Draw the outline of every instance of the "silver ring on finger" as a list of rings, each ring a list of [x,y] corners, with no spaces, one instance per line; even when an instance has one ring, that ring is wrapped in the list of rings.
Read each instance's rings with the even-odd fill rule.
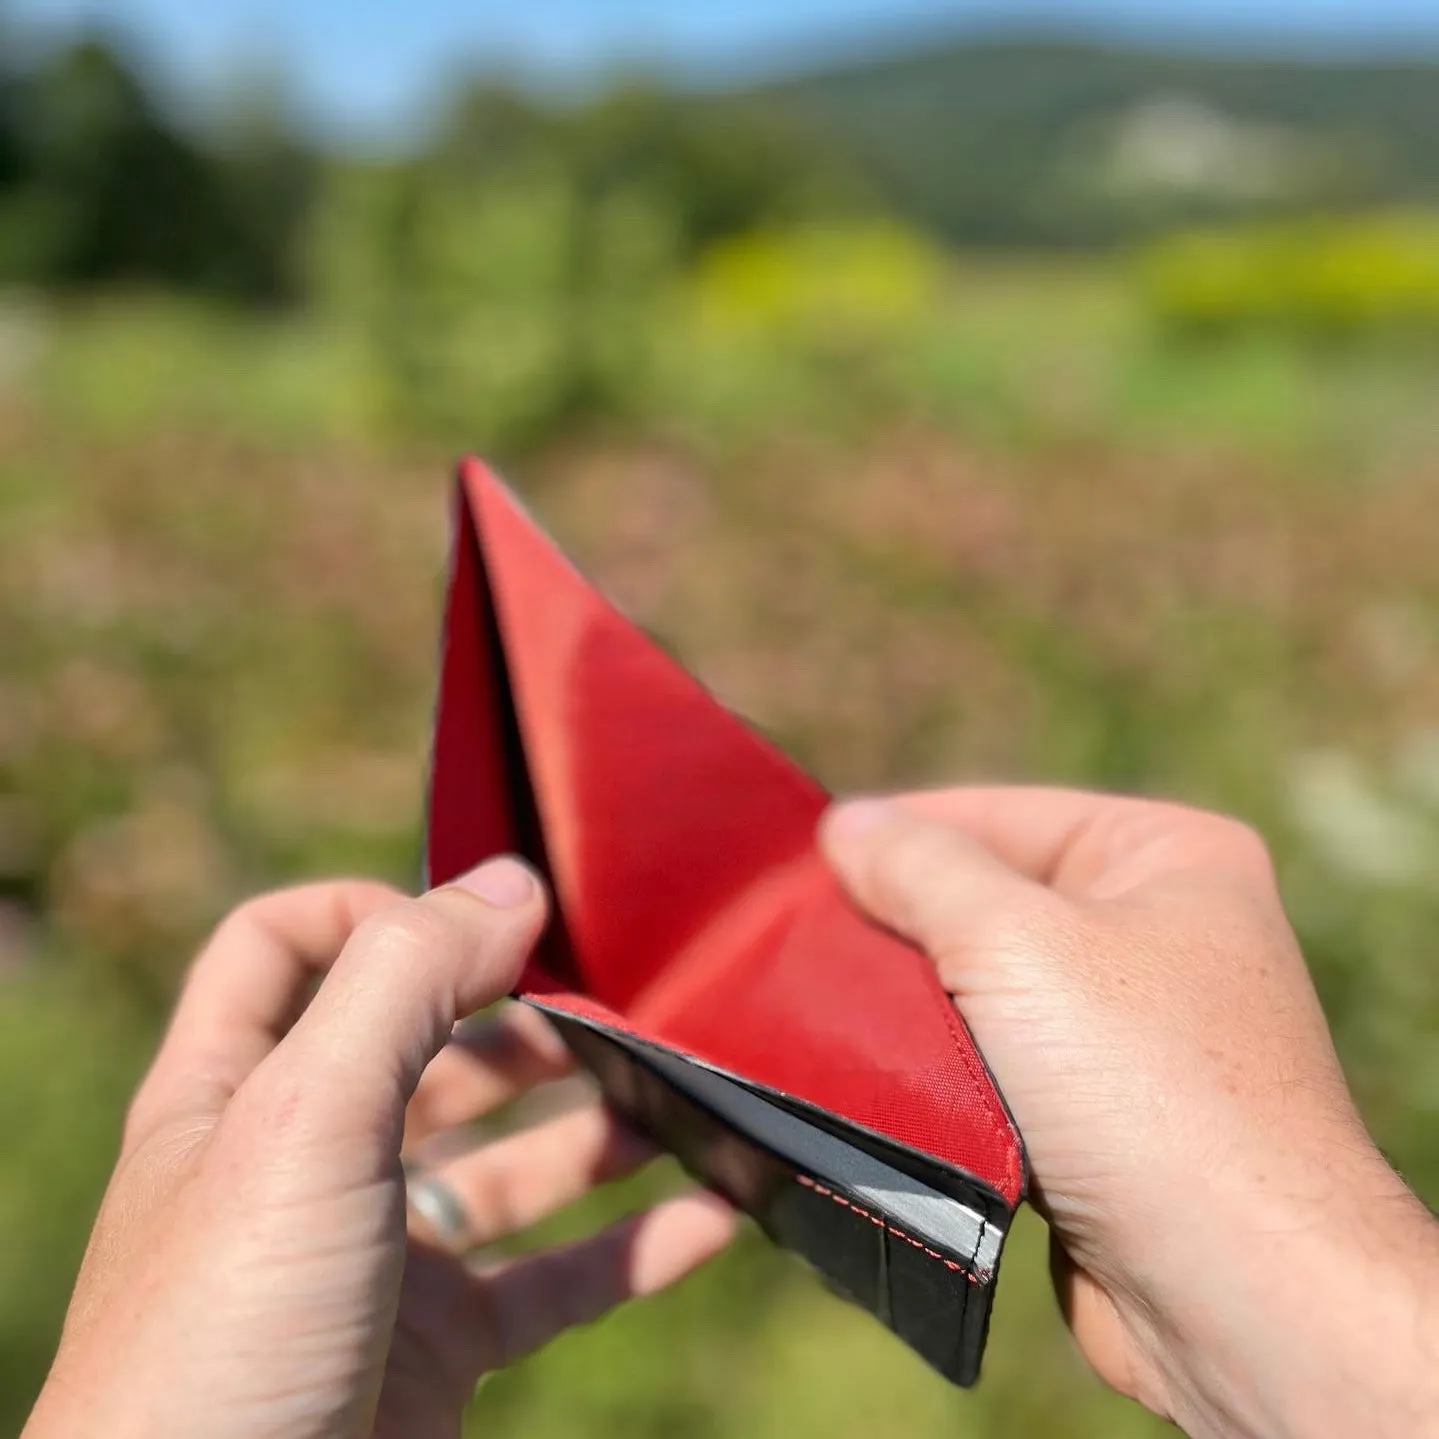
[[[412,1212],[426,1223],[439,1242],[447,1249],[456,1253],[463,1253],[472,1246],[474,1238],[465,1208],[453,1189],[432,1173],[419,1173],[412,1171],[406,1174],[407,1203]]]

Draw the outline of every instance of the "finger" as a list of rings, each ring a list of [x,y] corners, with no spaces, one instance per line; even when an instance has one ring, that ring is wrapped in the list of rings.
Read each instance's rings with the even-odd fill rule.
[[[437,1133],[479,1118],[538,1084],[562,1077],[574,1067],[572,1054],[542,1013],[526,1005],[513,1003],[472,1026],[462,1024],[447,1045],[425,1071],[406,1114],[405,1145],[409,1149]]]
[[[507,857],[488,861],[453,884],[372,915],[353,934],[302,1018],[257,1070],[236,1099],[263,1124],[298,1129],[300,1142],[313,1138],[369,1140],[371,1157],[398,1156],[405,1109],[424,1071],[451,1036],[456,1020],[494,1002],[511,989],[546,917],[541,883],[521,862]]]
[[[624,1301],[666,1288],[721,1251],[735,1234],[736,1220],[733,1210],[715,1195],[696,1193],[668,1201],[576,1243],[503,1263],[475,1281],[476,1354],[485,1369],[511,1364],[568,1329],[594,1321]]]
[[[1055,788],[1018,786],[1014,787],[963,787],[907,794],[895,801],[911,812],[959,827],[1011,867],[1039,883],[1062,889],[1076,850],[1106,814],[1143,806],[1147,802],[1091,792]]]
[[[448,1163],[420,1178],[419,1183],[438,1182],[458,1211],[458,1236],[428,1233],[423,1217],[411,1225],[423,1236],[465,1249],[480,1246],[527,1228],[577,1200],[595,1186],[628,1175],[655,1156],[654,1147],[623,1124],[601,1105],[591,1105],[529,1130],[509,1135]]]
[[[936,959],[967,947],[983,952],[999,918],[1012,928],[1022,924],[1024,916],[1044,909],[1053,898],[1041,887],[1009,867],[964,830],[885,801],[861,801],[835,807],[825,816],[820,833],[821,846],[843,884],[860,906],[881,922],[922,947]]]
[[[399,891],[381,883],[351,880],[309,884],[260,896],[235,909],[219,927],[192,966],[162,1046],[131,1108],[126,1146],[164,1121],[206,1113],[217,1114],[246,1077],[277,1045],[302,1011],[314,980],[329,968],[357,926],[370,916],[403,900]]]
[[[1271,866],[1264,842],[1248,826],[1229,817],[1178,804],[1142,798],[1048,787],[962,787],[904,795],[895,801],[913,813],[958,826],[1019,873],[1071,897],[1098,897],[1099,891],[1122,891],[1155,876],[1201,867],[1231,870],[1249,878],[1268,876]]]

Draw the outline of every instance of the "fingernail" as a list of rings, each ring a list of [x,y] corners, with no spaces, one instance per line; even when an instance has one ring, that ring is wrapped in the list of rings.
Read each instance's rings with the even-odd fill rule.
[[[516,908],[532,899],[536,892],[536,882],[530,870],[513,858],[501,857],[487,861],[454,881],[456,886],[499,908]]]
[[[889,823],[896,812],[890,802],[879,799],[857,799],[843,802],[833,807],[827,820],[827,825],[831,833],[841,838],[859,838]]]

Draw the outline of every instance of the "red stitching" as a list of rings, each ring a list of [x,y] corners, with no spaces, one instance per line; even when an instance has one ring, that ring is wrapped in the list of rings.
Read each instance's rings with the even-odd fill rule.
[[[984,1283],[984,1279],[971,1272],[961,1264],[930,1248],[917,1239],[857,1205],[845,1197],[831,1190],[804,1174],[796,1174],[795,1177],[799,1183],[830,1199],[908,1243],[942,1264],[951,1271],[962,1274],[972,1284]]]

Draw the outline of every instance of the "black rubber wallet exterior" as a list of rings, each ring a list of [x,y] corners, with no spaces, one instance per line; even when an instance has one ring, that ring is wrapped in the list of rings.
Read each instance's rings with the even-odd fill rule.
[[[684,1093],[630,1047],[589,1026],[546,1011],[567,1043],[597,1080],[608,1103],[629,1122],[676,1155],[689,1172],[754,1218],[775,1242],[805,1258],[832,1289],[870,1312],[955,1385],[970,1386],[977,1378],[988,1329],[997,1264],[988,1270],[976,1267],[975,1257],[908,1234],[868,1198],[803,1172]],[[859,1135],[829,1117],[826,1129],[953,1195],[994,1223],[1001,1238],[1010,1217],[1009,1207],[986,1187],[867,1133]],[[807,1122],[822,1122],[821,1116],[806,1114]]]

